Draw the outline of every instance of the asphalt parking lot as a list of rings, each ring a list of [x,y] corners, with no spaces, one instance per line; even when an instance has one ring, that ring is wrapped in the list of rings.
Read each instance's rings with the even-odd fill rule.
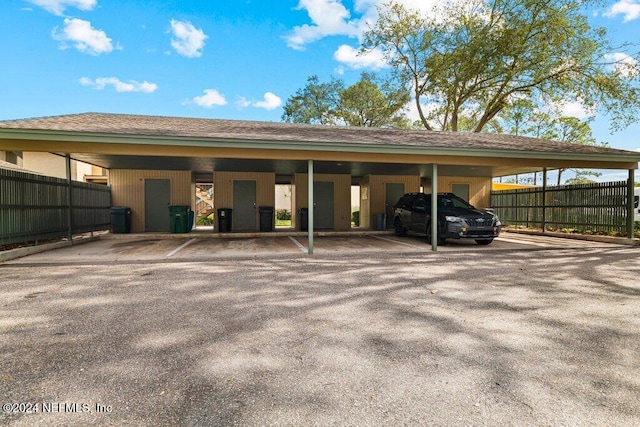
[[[231,237],[219,238],[209,238],[205,235],[138,236],[124,235],[115,235],[89,243],[33,255],[10,262],[35,264],[67,262],[84,263],[131,262],[144,261],[148,262],[177,261],[208,261],[214,259],[270,257],[299,257],[307,254],[308,241],[306,236]],[[314,254],[318,256],[338,255],[352,257],[386,254],[432,253],[431,245],[422,236],[414,235],[399,237],[392,234],[382,234],[356,235],[316,236],[314,240]],[[617,246],[609,243],[603,243],[564,239],[544,236],[531,236],[512,233],[504,233],[489,246],[479,246],[472,240],[448,240],[446,245],[439,246],[439,253],[510,251],[519,250],[612,248]]]
[[[487,248],[453,243],[437,254],[388,241],[366,236],[347,243],[363,249],[368,244],[365,257],[333,252],[341,238],[317,239],[316,257],[304,256],[295,242],[270,242],[272,254],[247,251],[264,247],[246,240],[197,240],[175,251],[191,239],[104,240],[27,257],[0,265],[0,402],[17,404],[0,411],[0,423],[18,426],[47,425],[359,425],[640,425],[640,253],[639,248],[563,240],[551,248],[544,240],[507,236],[517,242],[497,242]],[[400,239],[419,246],[420,240]],[[288,253],[275,252],[283,244]]]

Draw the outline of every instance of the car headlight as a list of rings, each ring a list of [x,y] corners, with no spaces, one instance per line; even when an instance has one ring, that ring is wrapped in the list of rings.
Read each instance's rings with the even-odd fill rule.
[[[460,217],[454,216],[445,216],[446,221],[449,222],[462,222],[462,219]]]

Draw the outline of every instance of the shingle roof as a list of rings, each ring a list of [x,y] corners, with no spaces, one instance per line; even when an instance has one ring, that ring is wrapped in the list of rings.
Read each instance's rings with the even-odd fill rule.
[[[161,136],[183,138],[191,138],[232,141],[255,141],[377,145],[434,148],[449,148],[476,150],[496,150],[578,154],[623,154],[640,156],[637,152],[598,147],[563,143],[527,137],[499,134],[451,132],[314,125],[292,124],[285,123],[156,116],[96,113],[77,114],[7,121],[0,121],[0,129],[16,129],[60,132],[108,134],[138,136]]]

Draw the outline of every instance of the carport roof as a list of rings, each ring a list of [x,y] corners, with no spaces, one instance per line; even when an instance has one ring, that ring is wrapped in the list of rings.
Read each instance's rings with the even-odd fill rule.
[[[0,121],[0,129],[91,134],[108,134],[144,137],[160,137],[186,139],[199,139],[230,142],[237,141],[289,142],[372,145],[481,150],[497,150],[578,154],[605,154],[627,155],[640,159],[639,153],[609,148],[563,143],[529,137],[499,134],[451,132],[318,125],[292,124],[286,123],[138,115],[95,113],[76,114],[6,121]]]
[[[547,167],[578,167],[604,169],[635,169],[640,161],[640,153],[609,148],[562,143],[534,138],[501,134],[467,133],[317,125],[289,124],[285,123],[98,113],[76,114],[6,121],[0,121],[0,149],[14,151],[44,151],[70,154],[73,158],[107,168],[178,169],[206,173],[214,170],[245,171],[271,171],[285,175],[306,170],[308,159],[317,161],[317,173],[349,173],[355,177],[370,174],[419,174],[426,177],[430,172],[426,165],[437,163],[442,166],[441,174],[456,176],[496,176],[532,172]]]

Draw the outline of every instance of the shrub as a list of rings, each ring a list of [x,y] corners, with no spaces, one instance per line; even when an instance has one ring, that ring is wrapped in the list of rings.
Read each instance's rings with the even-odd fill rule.
[[[276,219],[282,221],[292,220],[291,211],[287,209],[286,209],[276,209]]]
[[[360,212],[358,211],[353,211],[351,217],[351,221],[355,226],[359,226],[360,224]]]

